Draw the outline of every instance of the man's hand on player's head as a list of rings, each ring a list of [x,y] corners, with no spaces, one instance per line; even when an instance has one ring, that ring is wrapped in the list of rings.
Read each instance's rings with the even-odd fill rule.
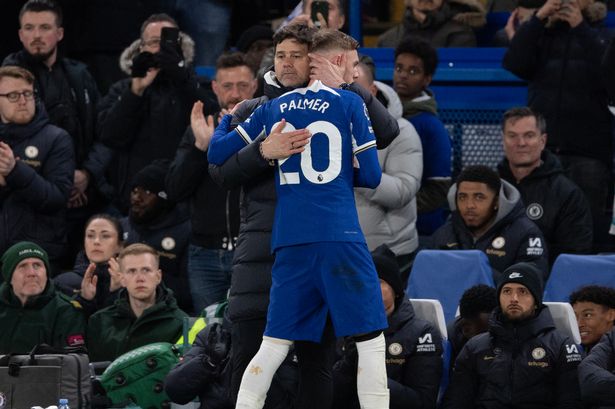
[[[325,57],[321,55],[313,53],[308,54],[310,61],[310,79],[315,80],[320,80],[325,85],[332,88],[337,88],[340,84],[344,83],[344,75],[345,68],[343,63],[339,66],[334,64]],[[341,58],[342,59],[346,58],[343,54]]]
[[[303,129],[287,132],[282,132],[287,122],[283,119],[272,131],[262,143],[261,147],[263,156],[267,159],[273,160],[276,159],[284,159],[294,154],[303,152],[310,139],[311,135],[307,129]]]

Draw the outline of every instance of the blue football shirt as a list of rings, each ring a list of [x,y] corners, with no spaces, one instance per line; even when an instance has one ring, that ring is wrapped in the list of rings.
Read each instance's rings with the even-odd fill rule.
[[[269,135],[282,119],[286,120],[285,132],[297,129],[308,129],[312,136],[304,151],[277,162],[276,185],[278,198],[272,237],[272,250],[285,246],[326,241],[365,242],[358,220],[353,191],[353,186],[375,187],[380,183],[381,172],[377,156],[375,139],[371,126],[366,106],[360,97],[352,92],[328,88],[319,81],[314,81],[309,87],[294,90],[257,108],[249,118],[234,131],[227,134],[228,121],[224,121],[216,131],[209,148],[208,155],[210,163],[221,164],[242,147],[252,142],[262,134]],[[359,168],[352,164],[356,156]]]

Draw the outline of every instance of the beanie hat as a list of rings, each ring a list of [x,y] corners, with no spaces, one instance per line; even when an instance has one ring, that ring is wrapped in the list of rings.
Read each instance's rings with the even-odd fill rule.
[[[249,49],[252,44],[259,40],[271,40],[273,44],[272,38],[274,33],[269,26],[263,25],[254,25],[242,32],[237,42],[236,47],[240,52],[246,53]]]
[[[538,306],[542,305],[543,288],[542,275],[541,271],[533,263],[521,262],[508,267],[503,273],[498,283],[497,290],[498,301],[503,286],[508,283],[517,283],[526,287],[534,297],[536,305]]]
[[[372,256],[378,277],[390,285],[395,294],[396,305],[398,304],[398,300],[404,297],[404,290],[402,280],[399,273],[399,267],[395,255],[385,243],[372,251]]]
[[[132,180],[131,188],[140,187],[153,193],[157,196],[165,200],[168,198],[166,191],[165,181],[169,166],[169,160],[157,160],[146,166],[136,173]]]
[[[16,244],[9,248],[3,255],[1,259],[2,269],[2,275],[6,283],[11,281],[13,273],[17,265],[23,260],[29,258],[39,258],[44,264],[49,275],[50,269],[48,256],[45,250],[36,244],[31,242],[24,241]]]

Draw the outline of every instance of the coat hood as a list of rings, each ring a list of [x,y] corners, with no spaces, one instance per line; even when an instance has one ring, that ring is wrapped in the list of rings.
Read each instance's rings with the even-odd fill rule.
[[[489,321],[489,332],[497,341],[505,343],[514,343],[521,344],[525,341],[534,338],[540,334],[556,328],[551,314],[547,306],[542,305],[537,308],[536,314],[532,317],[521,321],[515,322],[508,321],[503,315],[500,307],[497,307],[492,314]]]
[[[486,23],[486,11],[484,5],[480,2],[476,0],[448,0],[448,4],[449,4],[453,13],[452,20],[465,25],[475,28],[483,27]]]
[[[407,8],[405,15],[404,24],[409,27],[415,26],[426,27],[439,27],[451,21],[468,26],[475,29],[482,27],[486,24],[486,11],[484,6],[479,0],[446,0],[439,9],[429,13],[426,22],[420,23],[414,19],[411,8]]]
[[[498,211],[492,226],[496,224],[510,214],[521,201],[521,196],[518,190],[510,183],[500,178],[501,182],[501,185],[499,194]],[[455,212],[457,211],[456,204],[457,183],[454,183],[449,190],[447,197],[451,211]]]
[[[119,62],[119,66],[124,73],[131,75],[132,65],[132,59],[141,51],[139,50],[141,40],[137,39],[122,52]],[[193,39],[184,32],[180,32],[179,36],[181,40],[181,46],[186,65],[189,65],[193,62],[195,53],[195,44]]]
[[[382,82],[378,81],[374,81],[374,84],[386,102],[385,106],[390,115],[396,119],[399,119],[403,117],[403,106],[401,101],[399,97],[395,91],[392,87]]]

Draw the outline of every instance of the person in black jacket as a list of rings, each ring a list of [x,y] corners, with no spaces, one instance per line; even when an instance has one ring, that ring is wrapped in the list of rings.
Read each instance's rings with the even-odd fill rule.
[[[604,335],[599,343],[593,348],[591,352],[581,363],[578,369],[581,394],[585,404],[594,408],[610,409],[615,408],[615,329],[613,329]]]
[[[141,26],[141,39],[137,40],[124,51],[120,59],[120,65],[132,78],[121,80],[113,85],[108,94],[100,101],[98,118],[100,126],[100,139],[106,145],[115,150],[116,159],[109,171],[110,180],[116,191],[114,204],[122,213],[126,213],[129,205],[130,183],[134,175],[146,165],[157,159],[173,159],[183,133],[189,123],[191,109],[196,100],[204,101],[206,113],[213,113],[215,104],[196,80],[190,65],[194,54],[194,42],[186,35],[180,32],[178,44],[161,43],[162,30],[177,28],[176,22],[166,14],[153,14]]]
[[[109,190],[103,174],[111,156],[111,151],[97,141],[96,106],[99,99],[99,93],[94,79],[84,63],[62,56],[58,49],[58,43],[64,39],[63,16],[62,9],[52,0],[30,0],[22,6],[19,15],[19,37],[24,49],[7,56],[2,64],[20,66],[35,74],[35,89],[46,109],[51,123],[65,130],[72,138],[76,164],[70,198],[68,204],[69,209],[68,213],[70,252],[64,256],[69,264],[73,262],[75,253],[80,249],[84,223],[93,213],[102,209],[105,201],[101,194]]]
[[[402,409],[435,408],[442,370],[442,339],[439,331],[432,323],[416,318],[412,303],[405,297],[401,278],[395,255],[385,244],[371,252],[380,279],[382,295],[387,314],[389,326],[384,332],[387,347],[386,358],[386,367],[390,397],[389,407],[393,409]],[[358,357],[354,342],[346,341],[342,358],[335,364],[333,373],[334,387],[334,409],[348,409],[359,408],[359,402],[357,398],[357,369]]]
[[[497,305],[496,294],[495,288],[482,284],[468,288],[463,294],[459,302],[459,316],[455,320],[448,323],[447,328],[448,337],[451,347],[451,357],[450,362],[453,363],[461,350],[468,340],[475,336],[488,330],[489,319],[493,310]]]
[[[547,251],[542,233],[534,223],[527,218],[519,192],[509,183],[500,179],[496,172],[485,166],[468,166],[459,175],[455,184],[450,189],[448,195],[449,205],[452,211],[451,219],[432,235],[433,248],[447,250],[477,249],[485,252],[494,271],[494,278],[497,283],[500,273],[513,264],[523,261],[536,262],[547,279],[548,273]]]
[[[609,223],[606,211],[610,211],[608,193],[612,184],[611,174],[613,151],[612,133],[613,119],[607,108],[607,95],[600,66],[609,35],[603,27],[603,22],[606,16],[606,8],[602,2],[574,0],[569,1],[547,0],[529,20],[518,28],[503,59],[503,67],[522,79],[528,81],[528,106],[546,117],[548,138],[547,148],[557,154],[567,174],[583,191],[588,199],[593,219],[593,235],[595,249],[606,241]]]
[[[208,165],[206,154],[208,142],[196,137],[190,126],[183,137],[169,171],[166,181],[167,192],[170,200],[177,201],[191,199],[191,231],[188,261],[188,276],[195,311],[200,312],[207,306],[225,299],[230,286],[232,261],[239,228],[239,188],[228,190],[220,187],[212,180],[207,171]],[[211,83],[221,108],[220,115],[227,113],[239,102],[253,97],[257,85],[254,73],[241,53],[222,54],[218,60],[216,68],[216,79]],[[192,109],[202,111],[203,104],[198,101]],[[219,115],[214,115],[213,122],[217,123]],[[197,131],[202,128],[197,126]]]
[[[160,269],[164,272],[163,278],[164,284],[172,290],[180,308],[188,313],[193,311],[187,275],[188,251],[188,244],[190,229],[190,218],[186,207],[181,204],[177,205],[168,199],[165,189],[165,180],[168,169],[169,162],[165,160],[158,160],[140,170],[134,177],[131,186],[130,200],[131,204],[129,216],[120,220],[124,231],[124,241],[126,246],[135,243],[144,243],[155,249],[159,256]]]
[[[498,408],[530,409],[577,409],[581,407],[577,368],[582,359],[579,347],[568,337],[556,330],[549,309],[542,304],[543,283],[541,278],[543,274],[533,263],[518,263],[505,270],[497,288],[498,306],[490,318],[489,332],[478,335],[469,340],[462,350],[455,363],[451,381],[444,396],[443,409],[463,408],[482,409]]]
[[[265,328],[273,261],[270,245],[276,198],[273,168],[260,152],[270,155],[274,152],[287,157],[292,147],[283,134],[273,133],[265,141],[260,140],[245,147],[221,166],[210,166],[210,173],[216,182],[227,188],[242,187],[243,198],[240,209],[241,215],[240,232],[233,262],[229,303],[229,316],[233,324],[232,332],[233,346],[231,361],[233,372],[231,383],[231,393],[236,395],[245,368],[257,351]],[[293,89],[307,84],[310,70],[307,52],[313,30],[297,25],[289,25],[278,31],[274,37],[274,43],[276,48],[274,70],[265,74],[264,97],[242,103],[234,115],[233,124],[241,123],[260,105]],[[334,356],[332,327],[323,340],[324,346],[307,342],[294,343],[300,364],[301,378],[309,377],[313,382],[301,384],[297,401],[298,407],[312,408],[320,405],[327,407],[331,400],[330,369]],[[397,121],[389,115],[384,106],[366,90],[355,84],[343,84],[346,88],[360,95],[367,105],[379,149],[386,147],[399,132]],[[339,86],[344,82],[343,77],[330,66],[315,67],[315,75],[327,85]]]
[[[543,117],[527,106],[509,109],[504,115],[502,121],[503,143],[505,157],[498,166],[499,175],[518,189],[526,209],[526,214],[540,229],[544,235],[549,252],[550,265],[560,253],[576,254],[588,254],[592,249],[593,225],[589,206],[582,191],[564,175],[564,171],[556,155],[544,149],[547,142],[546,123]]]
[[[0,252],[3,252],[13,244],[25,240],[30,240],[35,242],[47,251],[52,270],[48,272],[50,277],[57,275],[58,263],[66,248],[66,208],[73,180],[75,165],[73,148],[70,137],[65,131],[51,124],[42,104],[35,101],[34,88],[34,76],[28,71],[20,67],[6,66],[0,68],[0,164]]]

